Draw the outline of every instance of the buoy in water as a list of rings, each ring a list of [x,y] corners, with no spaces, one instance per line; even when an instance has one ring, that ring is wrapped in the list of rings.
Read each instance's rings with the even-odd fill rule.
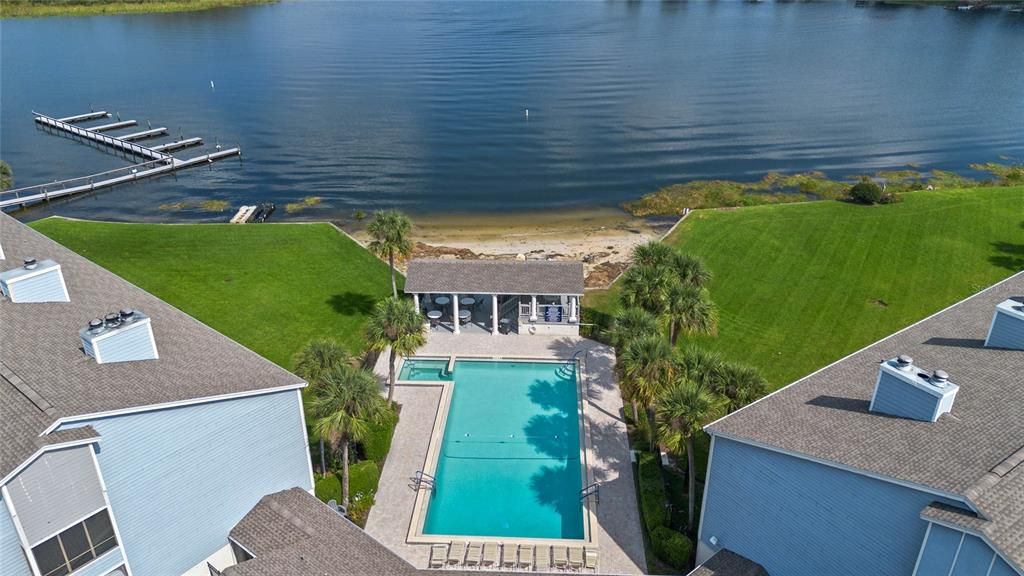
[[[529,109],[525,109],[525,117],[528,118],[529,116]]]

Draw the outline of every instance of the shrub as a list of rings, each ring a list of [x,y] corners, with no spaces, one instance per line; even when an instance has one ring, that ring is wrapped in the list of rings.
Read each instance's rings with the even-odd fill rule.
[[[849,195],[852,200],[858,203],[870,205],[879,203],[882,199],[883,195],[883,191],[881,187],[870,179],[865,177],[850,189]]]
[[[667,526],[669,520],[666,491],[661,469],[654,453],[642,452],[639,457],[638,462],[639,496],[644,524],[650,535],[658,528]]]
[[[372,461],[363,461],[350,465],[349,471],[350,497],[354,499],[356,494],[375,494],[378,485],[380,474],[379,469],[376,463]]]
[[[341,502],[341,485],[340,478],[332,472],[328,474],[316,477],[315,494],[317,498],[324,502],[328,502],[330,500],[334,500],[339,503]]]
[[[372,424],[369,432],[367,436],[361,444],[364,457],[378,464],[382,464],[386,458],[390,448],[395,427],[398,421],[398,416],[393,411],[389,411],[387,417],[379,424]]]
[[[676,569],[682,570],[688,567],[694,550],[694,544],[688,537],[681,533],[666,527],[659,526],[649,534],[652,548],[658,558]]]

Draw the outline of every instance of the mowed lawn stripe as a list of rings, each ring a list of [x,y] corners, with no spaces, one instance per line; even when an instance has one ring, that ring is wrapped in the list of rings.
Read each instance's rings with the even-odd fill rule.
[[[152,293],[282,366],[290,367],[293,354],[312,338],[328,336],[340,340],[350,352],[359,353],[364,347],[362,329],[375,302],[391,293],[387,266],[328,224],[193,225],[105,223],[49,218],[30,224],[37,230]]]

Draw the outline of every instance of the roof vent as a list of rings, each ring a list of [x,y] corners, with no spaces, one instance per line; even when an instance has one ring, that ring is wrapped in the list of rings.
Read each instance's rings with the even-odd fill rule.
[[[69,302],[69,297],[66,285],[61,270],[61,266],[52,260],[44,260],[38,261],[34,258],[26,258],[20,267],[0,273],[0,292],[14,303]]]
[[[927,422],[935,422],[941,414],[950,412],[959,387],[950,381],[947,373],[942,370],[936,370],[929,374],[915,366],[909,356],[902,355],[896,358],[882,362],[874,393],[870,406],[871,411]]]
[[[150,318],[140,311],[126,308],[118,312],[107,314],[102,319],[98,318],[92,320],[79,332],[83,348],[86,354],[94,358],[99,364],[156,359],[158,354],[151,326]]]
[[[999,303],[996,307],[985,344],[987,347],[1024,350],[1024,297],[1015,297]]]

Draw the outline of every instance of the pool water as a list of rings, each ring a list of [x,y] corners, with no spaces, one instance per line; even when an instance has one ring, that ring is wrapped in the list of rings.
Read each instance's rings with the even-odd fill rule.
[[[424,534],[540,538],[580,539],[584,537],[582,506],[579,497],[582,482],[578,392],[574,367],[565,363],[490,361],[456,361],[453,392],[435,474],[435,488],[430,498],[423,530]]]
[[[452,375],[447,373],[448,359],[409,359],[404,362],[398,378],[398,380],[414,381],[452,381]]]

